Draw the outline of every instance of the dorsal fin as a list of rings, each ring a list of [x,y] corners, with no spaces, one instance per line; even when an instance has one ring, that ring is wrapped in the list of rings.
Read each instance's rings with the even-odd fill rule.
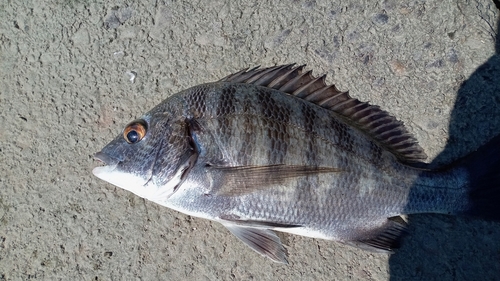
[[[427,157],[423,150],[418,144],[416,140],[407,130],[402,122],[377,106],[351,98],[347,92],[341,92],[333,85],[327,85],[325,81],[326,75],[315,78],[311,70],[303,71],[305,65],[297,66],[290,64],[264,68],[255,67],[249,70],[245,69],[219,80],[222,82],[245,83],[268,87],[290,94],[335,112],[352,124],[366,133],[401,160],[405,162],[417,162]]]

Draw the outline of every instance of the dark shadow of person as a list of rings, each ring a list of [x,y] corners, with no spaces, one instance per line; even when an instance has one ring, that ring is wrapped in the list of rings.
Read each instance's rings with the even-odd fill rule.
[[[391,280],[500,280],[500,223],[467,218],[439,215],[422,214],[409,216],[409,234],[403,241],[402,247],[391,256],[389,261]],[[463,156],[476,149],[500,133],[500,40],[498,32],[500,25],[500,18],[497,23],[496,54],[483,64],[460,86],[452,113],[449,128],[449,138],[444,151],[430,164],[435,167],[450,162]],[[500,213],[500,201],[498,207]]]

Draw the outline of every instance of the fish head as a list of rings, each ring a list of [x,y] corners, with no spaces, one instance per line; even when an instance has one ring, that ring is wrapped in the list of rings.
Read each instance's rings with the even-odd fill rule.
[[[197,159],[197,153],[189,136],[189,124],[185,121],[166,113],[157,113],[155,114],[148,114],[128,124],[119,135],[99,152],[95,154],[95,158],[106,165],[93,168],[93,174],[99,178],[121,188],[130,191],[139,196],[161,204],[165,202],[181,185]]]

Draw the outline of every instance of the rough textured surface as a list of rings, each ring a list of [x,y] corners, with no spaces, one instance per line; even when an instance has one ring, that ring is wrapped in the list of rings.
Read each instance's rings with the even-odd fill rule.
[[[95,165],[92,155],[117,134],[124,125],[175,92],[200,83],[217,80],[244,67],[294,62],[307,64],[318,73],[326,73],[340,90],[349,90],[352,96],[377,104],[404,121],[436,164],[446,163],[473,150],[500,132],[500,59],[495,53],[498,13],[493,1],[411,1],[404,4],[392,0],[359,4],[355,1],[292,1],[288,4],[262,1],[215,1],[194,3],[177,1],[18,1],[2,0],[0,6],[0,280],[156,280],[359,280],[497,280],[500,273],[500,224],[442,216],[422,215],[410,217],[410,233],[401,250],[392,256],[373,254],[331,242],[282,234],[289,253],[289,265],[273,264],[249,250],[220,225],[203,220],[189,217],[146,201],[92,177],[91,170]]]

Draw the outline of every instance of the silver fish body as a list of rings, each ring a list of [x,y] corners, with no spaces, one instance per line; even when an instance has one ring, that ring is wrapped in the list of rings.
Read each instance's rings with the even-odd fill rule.
[[[236,73],[217,82],[196,86],[172,96],[126,127],[125,131],[95,156],[107,166],[94,168],[94,174],[102,179],[157,203],[187,214],[220,222],[254,250],[278,262],[286,262],[285,251],[274,230],[312,237],[339,241],[373,251],[390,251],[398,246],[399,238],[404,231],[405,223],[399,216],[404,214],[425,213],[466,214],[471,210],[471,174],[466,165],[457,165],[437,172],[414,167],[413,163],[425,158],[425,154],[401,123],[377,107],[359,101],[324,83],[324,77],[316,78],[299,66],[285,65]]]

